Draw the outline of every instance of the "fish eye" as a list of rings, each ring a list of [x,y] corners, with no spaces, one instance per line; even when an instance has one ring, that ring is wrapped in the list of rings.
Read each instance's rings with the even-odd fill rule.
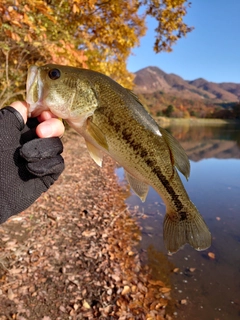
[[[61,74],[60,70],[58,69],[51,69],[48,73],[50,79],[55,80],[60,78]]]

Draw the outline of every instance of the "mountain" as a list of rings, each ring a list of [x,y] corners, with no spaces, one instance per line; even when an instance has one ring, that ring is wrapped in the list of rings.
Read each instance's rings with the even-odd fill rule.
[[[240,99],[240,84],[234,83],[218,83],[210,82],[206,80],[201,78],[191,81],[185,80],[179,76],[174,74],[168,74],[163,71],[157,67],[150,66],[136,72],[134,81],[135,85],[134,91],[139,94],[150,94],[156,92],[163,92],[174,96],[192,100],[205,100],[209,102],[216,103],[238,102]]]

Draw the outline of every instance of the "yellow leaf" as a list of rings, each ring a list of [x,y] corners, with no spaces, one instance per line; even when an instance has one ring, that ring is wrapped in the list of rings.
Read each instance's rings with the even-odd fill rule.
[[[77,5],[74,3],[73,5],[73,9],[72,10],[74,14],[77,13],[79,13],[79,9]]]
[[[87,301],[85,299],[83,302],[83,307],[87,309],[90,309],[91,307]]]

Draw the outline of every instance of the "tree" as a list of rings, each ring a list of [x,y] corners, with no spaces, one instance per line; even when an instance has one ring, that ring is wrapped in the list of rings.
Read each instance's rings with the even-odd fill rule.
[[[133,75],[127,71],[126,64],[127,59],[131,53],[132,48],[139,44],[139,40],[145,33],[146,29],[145,20],[148,15],[153,17],[159,22],[156,31],[156,40],[154,46],[156,52],[171,50],[172,45],[181,37],[191,30],[182,22],[189,4],[188,0],[73,0],[27,0],[23,1],[3,0],[0,3],[0,25],[1,29],[0,40],[0,107],[18,95],[24,93],[27,67],[32,64],[43,64],[51,62],[89,68],[102,72],[112,77],[123,85],[130,88],[132,85]],[[144,11],[141,15],[140,8]]]
[[[240,119],[240,103],[237,104],[232,107],[232,110],[233,118],[238,119]]]
[[[174,108],[172,105],[168,105],[168,106],[164,111],[164,115],[165,113],[166,117],[171,117],[171,116],[175,109]]]
[[[183,19],[187,12],[187,8],[192,4],[187,0],[146,0],[141,3],[147,6],[146,15],[149,15],[153,17],[157,20],[158,24],[157,28],[155,29],[156,33],[156,38],[154,46],[154,50],[158,53],[162,51],[172,51],[172,47],[177,41],[177,40],[193,30],[193,28],[186,25],[183,21]]]

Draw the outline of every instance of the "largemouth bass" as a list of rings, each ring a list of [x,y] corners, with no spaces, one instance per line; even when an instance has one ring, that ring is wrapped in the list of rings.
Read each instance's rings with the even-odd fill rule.
[[[104,153],[108,154],[124,168],[127,179],[133,191],[144,201],[147,195],[149,186],[153,187],[159,194],[165,203],[166,207],[166,214],[164,220],[163,234],[165,246],[169,252],[174,252],[187,243],[197,250],[207,249],[211,243],[211,235],[203,219],[195,206],[189,198],[176,169],[188,178],[190,170],[189,160],[183,149],[175,138],[170,135],[167,131],[160,127],[144,108],[134,93],[123,87],[106,75],[91,70],[50,64],[41,67],[31,66],[28,72],[27,87],[27,99],[32,116],[38,116],[43,110],[50,110],[53,114],[66,120],[68,124],[84,137],[91,157],[101,167]]]

